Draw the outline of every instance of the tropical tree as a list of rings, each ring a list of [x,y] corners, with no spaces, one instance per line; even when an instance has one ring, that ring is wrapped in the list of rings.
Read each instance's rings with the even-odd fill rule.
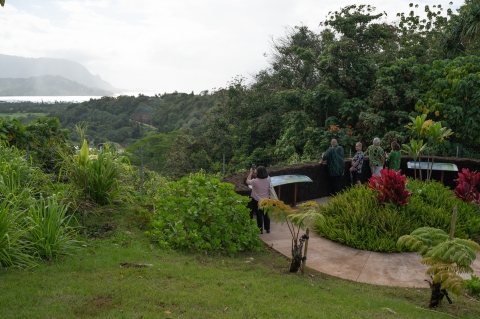
[[[446,126],[456,132],[453,138],[465,144],[472,144],[477,145],[480,141],[480,135],[471,133],[480,129],[480,97],[478,93],[480,90],[480,56],[467,56],[465,57],[458,57],[453,60],[436,60],[431,66],[425,65],[423,67],[420,84],[425,92],[420,100],[416,103],[416,111],[420,113],[428,113],[433,119],[442,119]]]
[[[427,145],[428,144],[422,144],[425,142],[422,140],[417,140],[413,139],[410,141],[410,145],[406,144],[402,144],[402,152],[412,157],[414,161],[414,175],[416,179],[416,166],[417,160],[425,149]],[[421,172],[420,161],[418,161],[419,165],[419,172],[420,180],[422,180],[422,176]]]
[[[453,134],[452,130],[442,126],[442,122],[432,122],[428,127],[426,133],[428,140],[429,147],[428,150],[428,155],[430,155],[430,149],[435,147],[437,145],[442,143],[442,142]],[[427,180],[430,180],[433,169],[434,158],[432,156],[432,161],[430,165],[429,160],[430,156],[428,156],[427,161],[429,169],[427,171]]]
[[[478,44],[480,39],[480,0],[466,0],[464,5],[458,9],[458,14],[453,18],[445,32],[445,37],[442,43],[446,58],[455,58],[456,56],[477,55],[480,53],[480,45]]]
[[[422,169],[420,164],[422,160],[420,160],[422,153],[427,147],[422,138],[426,135],[428,128],[432,122],[432,120],[427,120],[427,114],[423,114],[414,118],[410,117],[411,122],[405,128],[409,129],[417,140],[412,139],[410,145],[402,145],[403,149],[402,151],[413,157],[415,163],[418,157],[419,167],[419,172],[420,180],[422,180]],[[416,171],[415,172],[415,179],[416,177]],[[415,164],[415,168],[416,169],[416,164]]]
[[[464,281],[460,274],[465,273],[473,273],[471,266],[476,258],[476,251],[480,251],[480,245],[473,241],[458,238],[454,238],[455,227],[457,212],[457,206],[455,206],[449,235],[442,230],[428,227],[423,227],[415,230],[409,235],[405,235],[399,238],[397,244],[400,247],[405,247],[418,252],[423,258],[420,262],[430,267],[425,272],[432,277],[430,307],[437,307],[444,296],[450,301],[447,291],[450,291],[457,295],[461,294],[464,283]]]
[[[314,221],[321,223],[324,221],[324,216],[319,211],[319,205],[314,202],[307,202],[299,205],[299,209],[293,209],[282,201],[277,199],[270,199],[266,198],[259,201],[259,208],[263,209],[265,213],[271,216],[275,216],[276,221],[279,221],[282,225],[286,223],[292,237],[292,241],[291,245],[292,249],[292,260],[290,268],[290,272],[297,272],[301,265],[303,259],[303,246],[308,237],[306,234],[300,236],[300,230],[305,229],[308,224]]]
[[[430,6],[425,4],[424,9],[425,14],[421,16],[417,14],[417,10],[420,4],[409,3],[411,10],[407,13],[396,13],[400,21],[395,25],[398,35],[397,46],[397,50],[391,54],[398,59],[403,59],[414,58],[421,64],[429,64],[435,60],[443,58],[444,54],[442,44],[445,40],[445,33],[455,15],[450,7],[445,11],[441,4]]]

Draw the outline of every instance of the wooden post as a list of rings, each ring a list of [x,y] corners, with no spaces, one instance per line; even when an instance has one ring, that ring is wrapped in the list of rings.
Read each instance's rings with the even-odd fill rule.
[[[458,209],[457,205],[456,205],[453,210],[452,220],[451,223],[451,227],[450,231],[449,240],[453,240],[454,236],[454,234],[456,222],[457,215]]]
[[[294,186],[294,193],[293,206],[296,206],[297,190],[297,183],[295,183]]]
[[[308,239],[306,239],[305,244],[303,257],[305,258],[302,260],[302,264],[301,271],[302,275],[303,275],[305,270],[306,264],[306,260],[308,248]],[[307,227],[306,230],[306,234],[308,238],[309,236],[309,228]]]
[[[281,185],[278,186],[278,190],[277,194],[278,200],[281,200]]]

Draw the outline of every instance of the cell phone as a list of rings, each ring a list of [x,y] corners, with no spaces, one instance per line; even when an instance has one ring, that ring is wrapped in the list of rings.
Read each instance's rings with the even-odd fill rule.
[[[251,167],[252,170],[255,170],[256,168],[255,164],[252,164]]]

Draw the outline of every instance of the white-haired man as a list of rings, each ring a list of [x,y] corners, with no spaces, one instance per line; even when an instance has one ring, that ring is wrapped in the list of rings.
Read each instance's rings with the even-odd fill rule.
[[[364,154],[365,155],[369,157],[369,163],[372,175],[376,175],[381,176],[380,170],[382,169],[385,162],[385,153],[383,149],[380,145],[381,141],[377,136],[373,141],[373,145],[370,145],[367,149]]]

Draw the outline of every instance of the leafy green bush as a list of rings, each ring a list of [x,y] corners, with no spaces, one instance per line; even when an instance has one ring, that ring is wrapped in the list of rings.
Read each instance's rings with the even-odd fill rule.
[[[162,247],[185,249],[197,251],[208,251],[233,254],[245,250],[255,250],[261,248],[261,242],[258,236],[258,229],[254,220],[250,219],[247,204],[249,199],[235,193],[231,184],[220,182],[218,178],[206,175],[202,173],[198,173],[183,178],[177,182],[169,182],[166,187],[158,189],[158,201],[156,205],[156,210],[152,218],[151,229],[147,234]]]
[[[37,256],[43,259],[52,260],[66,255],[70,255],[73,251],[79,247],[79,243],[76,239],[77,228],[73,225],[74,221],[73,215],[67,215],[68,205],[64,205],[62,201],[57,202],[54,196],[45,199],[42,197],[29,209],[26,217],[27,225],[27,232],[25,237],[33,250],[33,255]]]
[[[48,182],[44,175],[40,169],[29,164],[26,159],[25,152],[21,151],[15,148],[1,147],[0,145],[0,199],[4,199],[9,194],[18,200],[25,207],[29,207],[29,199],[40,192]]]
[[[400,207],[390,203],[383,207],[379,205],[374,191],[365,187],[358,188],[353,187],[334,197],[328,205],[320,208],[319,212],[325,216],[325,221],[315,225],[315,230],[321,235],[332,240],[355,248],[374,251],[397,252],[403,250],[395,245],[400,236],[408,234],[420,227],[434,227],[449,232],[453,207],[458,204],[457,224],[455,234],[459,238],[470,238],[478,241],[480,237],[480,208],[476,205],[464,202],[456,198],[452,191],[438,182],[423,183],[416,180],[410,180],[406,187],[412,192],[408,205]]]
[[[472,275],[470,280],[465,280],[466,284],[466,289],[469,295],[478,299],[480,299],[480,280],[476,275]]]

